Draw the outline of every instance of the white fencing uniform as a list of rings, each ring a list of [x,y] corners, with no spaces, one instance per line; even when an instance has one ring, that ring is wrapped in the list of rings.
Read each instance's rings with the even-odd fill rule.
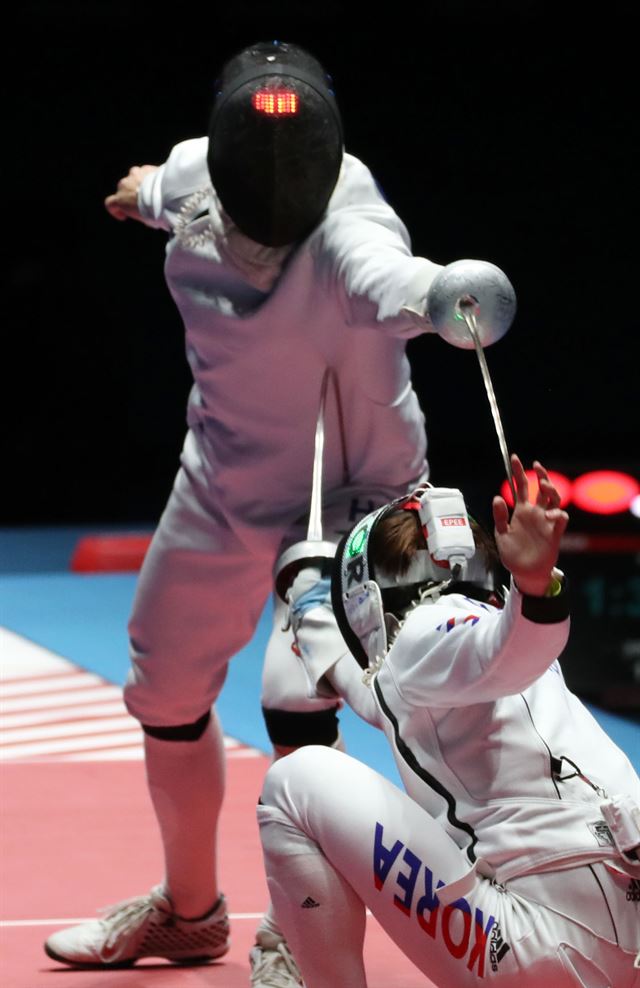
[[[298,752],[269,769],[259,813],[271,897],[281,926],[301,968],[307,988],[328,988],[344,969],[351,972],[350,988],[366,985],[358,964],[361,915],[367,906],[410,959],[438,986],[461,988],[482,983],[563,988],[629,988],[640,985],[634,958],[640,947],[640,859],[618,851],[602,806],[618,795],[640,806],[640,781],[626,757],[567,688],[557,659],[569,634],[565,595],[548,598],[525,597],[512,586],[503,611],[455,593],[412,610],[376,673],[369,679],[350,656],[340,660],[330,677],[354,709],[387,732],[407,793],[342,753],[313,747]],[[326,667],[313,651],[313,629],[329,605],[327,599],[299,615],[297,638],[311,678],[326,695]],[[351,932],[351,943],[332,926],[335,901],[340,927]],[[311,645],[304,640],[307,623],[311,631]]]
[[[327,366],[337,373],[344,415],[348,477],[346,481],[335,402],[328,401],[324,466],[324,514],[328,536],[352,525],[354,515],[408,490],[427,470],[424,418],[411,384],[404,339],[432,329],[423,312],[426,292],[440,266],[412,256],[406,228],[380,194],[367,167],[348,154],[324,219],[306,241],[292,249],[262,247],[242,236],[221,210],[206,169],[207,139],[194,139],[175,146],[166,163],[143,180],[138,197],[143,221],[169,232],[165,277],[185,324],[187,357],[195,379],[188,406],[189,429],[175,486],[141,571],[130,628],[133,667],[125,693],[128,709],[145,724],[161,727],[192,722],[203,714],[222,686],[229,657],[249,640],[272,585],[272,568],[282,544],[300,539],[300,522],[309,506],[314,446],[313,440],[322,378]],[[280,687],[291,681],[285,665],[296,659],[276,617],[270,667],[279,671],[267,674],[264,702],[278,707]],[[325,708],[328,701],[285,695],[283,704],[297,710]]]

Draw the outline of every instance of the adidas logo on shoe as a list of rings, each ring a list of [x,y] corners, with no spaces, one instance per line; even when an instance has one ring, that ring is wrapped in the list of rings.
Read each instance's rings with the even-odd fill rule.
[[[301,908],[308,909],[312,908],[316,908],[321,905],[311,897],[309,895],[301,904]]]

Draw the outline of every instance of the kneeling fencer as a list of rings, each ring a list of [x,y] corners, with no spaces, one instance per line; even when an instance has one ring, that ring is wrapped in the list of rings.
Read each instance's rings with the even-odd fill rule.
[[[569,520],[543,466],[534,464],[540,485],[535,504],[529,502],[526,472],[516,456],[510,458],[516,499],[511,517],[504,499],[494,498],[495,543],[468,517],[460,491],[425,487],[369,514],[340,543],[331,578],[318,567],[301,568],[288,591],[291,619],[312,695],[344,697],[358,714],[387,733],[406,792],[343,752],[312,746],[273,764],[266,778],[258,813],[269,887],[277,919],[299,964],[306,988],[366,988],[362,949],[367,908],[412,962],[440,988],[462,988],[483,983],[559,988],[628,988],[640,985],[640,782],[629,761],[567,687],[558,660],[569,634],[568,592],[564,575],[556,568],[560,539]],[[349,650],[332,665],[317,647],[318,631],[329,618],[333,596],[333,609]],[[496,546],[499,559],[511,575],[509,590],[496,591],[490,578]]]

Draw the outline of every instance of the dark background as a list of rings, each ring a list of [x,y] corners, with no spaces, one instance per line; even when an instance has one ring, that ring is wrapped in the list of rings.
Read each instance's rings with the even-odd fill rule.
[[[487,354],[510,445],[529,461],[535,456],[573,476],[597,466],[637,470],[638,400],[637,199],[638,123],[633,24],[610,7],[595,18],[561,3],[562,21],[550,4],[450,0],[385,8],[381,17],[356,4],[245,3],[204,7],[187,3],[165,14],[153,5],[28,1],[21,6],[15,36],[21,55],[9,102],[7,258],[5,300],[10,358],[4,371],[10,394],[4,524],[155,520],[169,492],[182,440],[188,379],[181,323],[163,282],[164,235],[131,222],[117,223],[103,209],[103,200],[132,164],[162,162],[175,142],[204,132],[215,75],[223,59],[257,38],[281,37],[309,47],[331,70],[344,117],[347,149],[366,160],[413,236],[414,252],[443,263],[462,257],[487,258],[505,269],[517,292],[519,312],[510,333]],[[468,476],[487,499],[503,476],[499,451],[475,355],[426,336],[409,344],[415,380],[427,418],[434,480],[461,483]]]
[[[163,281],[164,235],[132,222],[117,223],[103,209],[103,201],[132,164],[161,163],[174,143],[204,133],[216,70],[234,51],[258,39],[275,37],[308,46],[331,71],[344,119],[347,149],[364,159],[412,233],[414,252],[442,263],[465,257],[489,259],[505,269],[518,295],[518,314],[508,336],[486,352],[511,449],[572,476],[602,467],[638,473],[638,108],[635,27],[630,5],[602,4],[594,15],[584,5],[450,0],[373,7],[356,3],[257,3],[153,5],[25,0],[6,41],[18,54],[5,107],[5,346],[6,447],[2,525],[155,523],[170,490],[185,429],[185,402],[189,385],[181,323]],[[464,487],[481,517],[504,473],[476,356],[429,335],[409,345],[416,386],[427,417],[433,480]],[[631,558],[581,562],[620,585],[618,605],[601,591],[582,600],[593,626],[608,640],[640,616],[637,567]],[[600,519],[572,510],[572,531],[637,533],[639,522],[628,513]],[[640,650],[636,629],[630,648]]]

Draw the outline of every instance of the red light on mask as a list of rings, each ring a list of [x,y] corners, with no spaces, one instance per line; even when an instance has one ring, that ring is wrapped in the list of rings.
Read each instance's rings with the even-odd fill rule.
[[[571,480],[561,473],[549,470],[548,475],[551,482],[554,485],[560,496],[560,503],[561,507],[565,507],[570,501],[572,496],[572,484]],[[537,475],[533,470],[525,471],[529,486],[529,502],[535,503],[539,487]],[[509,506],[513,507],[513,498],[509,483],[505,480],[502,485],[501,490],[501,494]]]
[[[291,90],[283,89],[263,89],[255,92],[252,96],[252,104],[255,110],[268,115],[279,116],[295,115],[298,111],[299,105],[299,99],[297,94]]]
[[[572,493],[572,499],[575,505],[582,510],[598,514],[614,514],[629,509],[634,498],[640,492],[640,486],[634,478],[627,474],[615,471],[603,470],[586,473],[574,481]]]

